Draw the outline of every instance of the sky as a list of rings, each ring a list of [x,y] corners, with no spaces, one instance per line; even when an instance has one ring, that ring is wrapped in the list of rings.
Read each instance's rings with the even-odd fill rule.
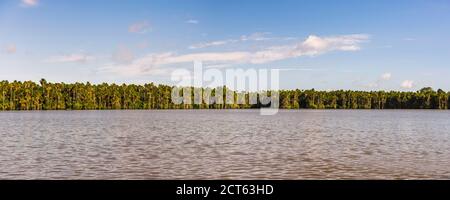
[[[360,90],[389,90],[414,91],[427,86],[450,90],[450,0],[382,0],[372,1],[344,0],[340,1],[326,0],[303,1],[297,0],[258,1],[218,0],[65,0],[0,0],[0,80],[37,80],[44,78],[52,82],[131,83],[140,84],[150,82],[173,84],[170,73],[181,68],[192,70],[194,60],[201,60],[205,69],[280,69],[280,87],[284,89],[299,89],[335,90],[341,89]]]

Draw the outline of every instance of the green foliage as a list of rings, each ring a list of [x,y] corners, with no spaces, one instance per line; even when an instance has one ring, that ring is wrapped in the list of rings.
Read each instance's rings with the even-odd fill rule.
[[[223,102],[207,104],[206,101],[211,102],[216,93],[216,89],[187,87],[181,89],[191,95],[184,98],[186,102],[191,97],[191,104],[186,104],[177,105],[172,102],[171,97],[173,87],[165,85],[156,85],[152,83],[143,85],[127,84],[120,85],[103,83],[96,85],[89,83],[75,83],[71,84],[61,83],[50,83],[43,79],[38,83],[27,81],[23,82],[17,81],[12,82],[0,81],[0,110],[73,110],[116,109],[237,109],[258,108],[268,106],[258,101],[251,104],[250,97],[260,96],[256,93],[246,93],[227,90],[225,86],[218,89],[223,91]],[[416,92],[378,91],[346,91],[342,90],[334,91],[298,90],[279,90],[279,106],[283,109],[447,109],[450,102],[450,92],[447,93],[440,89],[435,91],[431,88],[424,88]],[[195,94],[204,93],[204,91],[211,91],[211,95],[195,99],[202,102],[198,105],[193,103]],[[234,98],[234,102],[226,105],[225,98],[227,94]]]

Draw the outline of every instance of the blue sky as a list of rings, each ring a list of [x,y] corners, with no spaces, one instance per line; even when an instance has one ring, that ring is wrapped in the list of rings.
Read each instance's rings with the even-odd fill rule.
[[[329,90],[340,89],[367,90],[416,90],[426,86],[450,90],[450,0],[344,1],[255,1],[171,0],[167,1],[109,0],[1,0],[0,5],[0,80],[38,80],[45,77],[48,81],[68,82],[85,81],[95,82],[136,83],[154,82],[171,84],[169,71],[180,68],[192,68],[192,59],[201,59],[206,67],[224,69],[236,67],[247,69],[273,68],[282,69],[280,76],[282,88],[292,88]]]

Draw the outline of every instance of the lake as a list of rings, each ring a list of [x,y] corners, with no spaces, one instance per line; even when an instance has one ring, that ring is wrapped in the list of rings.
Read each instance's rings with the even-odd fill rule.
[[[258,110],[118,110],[114,111],[66,111],[0,112],[0,179],[450,179],[450,112],[431,110],[283,110],[273,116],[260,116]]]

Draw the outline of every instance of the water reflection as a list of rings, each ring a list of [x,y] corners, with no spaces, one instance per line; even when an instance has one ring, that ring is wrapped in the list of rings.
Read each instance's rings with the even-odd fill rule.
[[[5,179],[356,179],[414,179],[418,178],[437,179],[450,179],[450,111],[419,111],[407,110],[379,111],[357,110],[316,110],[282,111],[276,116],[260,116],[258,110],[213,110],[173,111],[59,111],[37,112],[0,112],[0,178]]]

